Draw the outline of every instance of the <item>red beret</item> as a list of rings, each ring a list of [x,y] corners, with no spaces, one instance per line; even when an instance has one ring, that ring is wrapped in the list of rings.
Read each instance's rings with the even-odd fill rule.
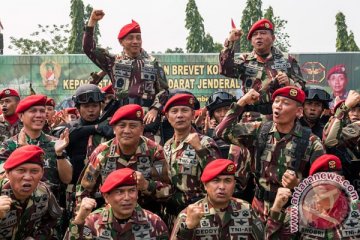
[[[274,30],[273,25],[268,19],[261,19],[253,24],[248,33],[247,38],[249,40],[251,40],[252,34],[257,30]]]
[[[212,161],[208,164],[206,166],[203,171],[203,173],[201,177],[201,182],[205,183],[210,181],[219,175],[234,175],[236,171],[236,167],[233,161],[232,161],[228,159],[217,159],[213,161]]]
[[[195,99],[193,95],[189,94],[176,94],[168,100],[164,108],[164,112],[165,112],[169,111],[171,107],[176,106],[187,106],[192,108],[193,109],[194,109]]]
[[[21,100],[16,109],[16,113],[21,113],[33,106],[45,106],[47,98],[45,95],[31,95]]]
[[[77,108],[65,108],[65,110],[68,114],[72,114],[77,115]]]
[[[327,74],[327,78],[329,81],[329,77],[330,78],[332,74],[345,74],[346,76],[346,69],[344,64],[338,64],[340,65],[336,65],[329,70]]]
[[[275,91],[272,96],[272,102],[278,96],[282,96],[293,100],[298,102],[302,104],[304,103],[306,96],[304,91],[299,88],[292,86],[285,86],[287,87],[280,88]]]
[[[141,106],[136,104],[129,104],[119,108],[114,114],[109,123],[110,125],[114,125],[115,124],[121,120],[132,120],[143,121],[144,113],[143,115],[143,110]]]
[[[330,154],[325,154],[316,159],[312,164],[310,168],[309,175],[312,175],[318,172],[325,172],[342,171],[342,166],[341,161],[337,156]]]
[[[104,184],[101,186],[100,191],[103,193],[107,193],[114,189],[114,188],[122,186],[127,186],[136,185],[136,175],[134,170],[129,168],[124,168],[114,171],[109,174],[105,180]]]
[[[47,106],[51,106],[55,107],[56,103],[55,105],[55,102],[53,98],[47,98],[46,103]]]
[[[101,91],[105,93],[106,94],[114,94],[115,93],[113,88],[112,85],[113,84],[111,84],[106,86],[102,88],[101,87]]]
[[[118,39],[122,39],[127,35],[130,33],[141,33],[141,30],[139,25],[136,21],[132,20],[132,22],[122,27],[118,35]]]
[[[10,88],[6,89],[5,89],[0,92],[0,99],[7,97],[13,96],[18,97],[19,97],[19,95],[17,91],[13,89],[8,89]]]
[[[19,166],[25,163],[33,163],[38,164],[42,166],[43,165],[44,151],[39,147],[35,145],[25,145],[14,150],[7,159],[3,167],[6,170],[10,170]]]

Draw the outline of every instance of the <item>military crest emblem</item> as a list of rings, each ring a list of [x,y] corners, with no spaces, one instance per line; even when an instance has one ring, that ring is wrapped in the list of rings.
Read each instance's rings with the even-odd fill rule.
[[[336,162],[332,160],[328,162],[329,168],[331,169],[335,169],[336,167]]]
[[[289,93],[291,95],[289,96],[296,97],[298,95],[298,91],[295,89],[291,89]]]

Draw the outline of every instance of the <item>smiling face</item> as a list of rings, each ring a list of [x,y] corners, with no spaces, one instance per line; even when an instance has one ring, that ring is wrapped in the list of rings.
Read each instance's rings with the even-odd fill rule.
[[[11,170],[6,172],[7,177],[10,181],[10,184],[15,196],[19,200],[24,200],[31,196],[38,184],[43,175],[43,168],[39,164],[29,163],[25,163]]]
[[[45,124],[46,118],[46,113],[45,106],[33,106],[28,109],[22,113],[20,115],[20,120],[21,120],[23,124],[25,129],[32,131],[41,131],[43,128]]]
[[[142,40],[141,33],[130,33],[125,36],[125,37],[120,40],[119,39],[121,46],[122,44],[125,53],[131,57],[134,58],[140,55],[142,46]]]

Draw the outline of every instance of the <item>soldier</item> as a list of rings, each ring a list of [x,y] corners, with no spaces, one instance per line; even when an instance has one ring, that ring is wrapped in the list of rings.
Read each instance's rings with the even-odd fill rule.
[[[17,106],[20,100],[20,99],[19,95],[17,91],[13,89],[5,89],[0,92],[0,103],[1,107],[2,115],[0,115],[0,143],[12,136],[13,136],[20,132],[20,131],[22,127],[21,121],[19,120],[18,116],[15,112]]]
[[[119,42],[123,48],[123,53],[116,55],[111,55],[106,51],[96,48],[96,44],[93,38],[94,27],[97,22],[103,18],[105,14],[102,10],[93,10],[86,28],[83,39],[83,49],[85,54],[110,77],[116,95],[123,105],[131,103],[141,105],[146,113],[143,123],[148,124],[160,121],[159,112],[167,99],[168,91],[168,85],[164,71],[156,59],[148,54],[142,47],[141,29],[138,23],[134,21],[124,26],[120,31],[118,35]],[[150,125],[145,128],[145,132],[150,132],[155,133],[159,127],[156,123],[156,129]]]
[[[241,79],[244,93],[248,92],[250,89],[254,89],[261,94],[257,103],[253,106],[247,106],[247,111],[256,111],[265,114],[271,114],[271,96],[274,91],[281,87],[290,85],[300,87],[304,87],[305,83],[302,79],[300,68],[296,60],[286,53],[283,53],[272,45],[275,40],[273,23],[266,19],[261,19],[253,24],[247,36],[247,37],[254,49],[251,53],[242,54],[239,59],[234,60],[234,43],[239,40],[242,34],[241,30],[234,28],[230,31],[229,36],[225,41],[224,48],[220,54],[220,73],[228,77]]]
[[[353,239],[360,239],[360,223],[359,219],[360,209],[360,200],[350,201],[344,190],[333,182],[329,181],[318,184],[313,184],[311,191],[314,192],[314,196],[306,201],[313,200],[307,203],[309,206],[304,205],[305,200],[300,207],[305,210],[299,216],[299,232],[295,233],[291,233],[291,212],[290,207],[286,208],[286,204],[291,196],[291,191],[286,188],[279,188],[276,197],[274,204],[271,209],[267,224],[265,233],[266,235],[265,239],[290,239],[311,239],[315,240],[320,239],[348,240]],[[321,173],[330,172],[334,174],[335,178],[343,179],[342,173],[342,167],[340,159],[334,155],[326,154],[315,160],[310,169],[309,176],[312,176],[317,173]]]
[[[177,94],[169,99],[164,108],[165,114],[169,122],[174,129],[174,136],[165,143],[164,148],[165,156],[170,168],[173,187],[173,193],[172,197],[167,203],[167,213],[172,216],[176,217],[178,213],[188,205],[204,197],[204,190],[200,180],[201,173],[207,163],[222,156],[214,140],[207,136],[202,135],[196,132],[191,123],[194,117],[194,104],[195,100],[193,95],[187,94]]]
[[[325,109],[329,109],[329,102],[332,101],[329,94],[324,90],[318,87],[307,87],[305,90],[306,98],[303,107],[304,108],[303,115],[300,119],[300,122],[302,126],[311,128],[312,132],[316,135],[322,140],[323,130],[326,123],[324,123],[321,118],[322,114]]]
[[[138,174],[133,170],[129,168],[122,168],[109,174],[100,190],[105,198],[107,205],[91,213],[92,209],[96,208],[96,200],[89,198],[84,198],[81,203],[79,211],[75,218],[70,223],[69,228],[64,239],[74,240],[77,239],[112,239],[116,240],[125,239],[129,240],[144,239],[150,239],[163,240],[168,239],[169,234],[166,226],[159,216],[149,211],[142,208],[137,204],[139,184],[137,178]]]
[[[143,110],[140,105],[133,104],[129,104],[118,109],[110,121],[116,136],[109,141],[101,144],[95,149],[90,158],[89,163],[84,172],[80,184],[77,189],[77,194],[79,202],[85,197],[92,195],[99,189],[99,183],[103,184],[108,175],[115,170],[128,167],[136,171],[138,185],[136,186],[140,192],[139,199],[139,204],[143,207],[152,211],[160,213],[161,204],[157,203],[158,200],[165,199],[169,196],[170,184],[170,178],[168,174],[169,168],[164,155],[162,147],[158,144],[142,135],[144,129],[143,120]]]
[[[359,147],[360,139],[360,94],[351,89],[345,101],[341,101],[334,107],[335,114],[329,121],[324,130],[324,142],[327,152],[334,154],[340,158],[342,163],[343,174],[348,181],[354,186],[360,196],[360,145]]]
[[[50,134],[52,127],[53,119],[56,112],[55,110],[55,106],[56,106],[55,102],[53,98],[47,98],[46,105],[46,122],[44,127],[43,130],[46,134]]]
[[[296,120],[302,113],[303,109],[302,105],[305,99],[305,94],[301,89],[292,86],[288,86],[275,91],[272,98],[273,121],[265,122],[237,123],[237,119],[244,110],[245,105],[254,104],[259,98],[261,94],[252,89],[239,99],[237,103],[232,105],[226,116],[216,129],[216,135],[233,144],[238,145],[246,143],[250,146],[255,146],[254,157],[254,162],[243,163],[246,165],[254,166],[256,185],[255,196],[253,199],[252,206],[263,222],[265,223],[270,209],[275,199],[277,189],[280,187],[286,187],[292,190],[306,176],[311,162],[325,152],[319,138],[311,133],[310,129],[302,127]]]
[[[349,92],[346,88],[349,81],[346,72],[346,68],[344,64],[340,64],[333,66],[328,72],[326,78],[330,87],[332,91],[332,97],[333,101],[330,102],[330,108],[333,109],[335,105],[335,99],[338,98],[341,100],[345,100],[348,96]]]
[[[61,215],[62,211],[58,205],[56,199],[45,183],[39,181],[44,174],[43,163],[44,152],[40,147],[33,145],[27,145],[19,148],[14,151],[5,162],[4,167],[7,179],[0,180],[0,239],[8,240],[15,239],[53,239],[53,229],[56,224],[57,220]]]
[[[204,169],[201,179],[207,193],[206,197],[187,207],[180,213],[177,219],[171,235],[171,240],[181,239],[185,240],[206,239],[263,239],[263,226],[259,219],[257,219],[249,203],[243,200],[232,197],[235,187],[235,176],[236,167],[232,160],[224,159],[216,159],[207,165]]]

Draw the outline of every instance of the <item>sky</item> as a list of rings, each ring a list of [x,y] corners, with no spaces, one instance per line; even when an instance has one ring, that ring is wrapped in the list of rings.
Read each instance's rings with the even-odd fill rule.
[[[123,25],[130,23],[132,19],[136,20],[141,26],[143,42],[143,48],[149,52],[163,52],[168,48],[174,49],[176,47],[186,49],[186,38],[188,33],[185,27],[185,12],[187,0],[83,0],[84,4],[90,4],[96,9],[102,9],[105,13],[105,17],[99,22],[101,34],[99,44],[112,48],[112,53],[121,51],[117,38],[119,30]],[[262,10],[272,6],[274,10],[274,14],[287,21],[286,31],[290,37],[290,53],[315,53],[336,52],[336,35],[335,16],[340,10],[345,16],[348,29],[354,32],[356,42],[360,47],[360,0],[262,0]],[[15,51],[8,49],[10,35],[17,38],[23,37],[28,38],[32,32],[37,31],[37,24],[65,24],[70,23],[70,0],[0,0],[0,19],[4,28],[4,55],[15,55]],[[239,27],[242,13],[246,4],[246,0],[196,0],[197,8],[204,20],[205,31],[211,35],[216,42],[223,43],[231,27],[231,17]]]

